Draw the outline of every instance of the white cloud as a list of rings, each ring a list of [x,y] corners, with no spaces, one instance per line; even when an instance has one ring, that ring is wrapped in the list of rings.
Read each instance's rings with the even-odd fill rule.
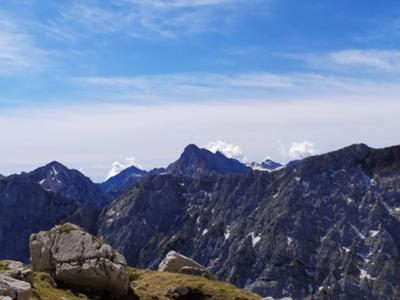
[[[302,159],[306,157],[314,155],[317,153],[314,142],[313,142],[306,140],[302,142],[295,142],[290,145],[287,155],[293,159]]]
[[[234,158],[243,161],[245,160],[241,149],[238,145],[230,144],[220,140],[216,140],[218,141],[210,142],[206,145],[206,149],[210,150],[211,152],[215,153],[218,151],[225,155],[225,156],[229,158]]]
[[[330,60],[338,64],[352,66],[368,67],[386,70],[400,70],[400,51],[378,50],[361,50],[355,49],[351,50],[347,50],[329,53]]]
[[[135,157],[129,157],[125,159],[125,162],[120,162],[116,161],[112,163],[112,166],[107,175],[106,180],[118,174],[122,171],[129,167],[134,166],[141,168],[137,163]]]

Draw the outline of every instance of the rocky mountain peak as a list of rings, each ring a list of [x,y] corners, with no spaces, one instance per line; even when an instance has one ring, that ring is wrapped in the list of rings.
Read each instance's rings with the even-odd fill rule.
[[[250,171],[250,168],[235,159],[227,157],[218,151],[214,153],[206,149],[200,148],[193,144],[191,144],[186,147],[178,160],[168,166],[167,173],[173,174],[179,176],[190,177],[197,178],[201,176],[215,174],[221,174],[225,175],[230,174],[244,174]]]
[[[73,199],[81,203],[90,205],[99,206],[105,205],[106,201],[99,188],[87,177],[77,170],[68,168],[62,164],[56,161],[53,161],[46,165],[38,168],[27,174],[30,179],[38,183],[46,190],[61,194],[65,196]]]
[[[121,171],[121,172],[116,175],[108,179],[104,182],[98,185],[102,192],[110,199],[115,198],[127,191],[149,174],[149,172],[142,170],[135,166],[131,166]]]

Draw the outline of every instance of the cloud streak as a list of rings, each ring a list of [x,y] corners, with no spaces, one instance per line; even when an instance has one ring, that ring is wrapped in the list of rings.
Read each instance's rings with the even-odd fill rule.
[[[33,70],[34,69],[38,69],[42,67],[44,63],[44,53],[45,51],[35,44],[33,37],[14,19],[9,16],[5,13],[0,11],[0,75],[11,75]]]
[[[189,37],[208,32],[219,32],[233,27],[242,17],[244,11],[253,14],[261,14],[267,7],[267,1],[200,0],[168,1],[158,0],[154,1],[150,0],[139,1],[135,0],[116,1],[112,8],[99,1],[94,1],[90,4],[77,3],[65,5],[59,10],[61,18],[53,21],[52,25],[57,27],[57,33],[68,32],[65,36],[70,36],[73,30],[77,36],[83,34],[79,27],[71,27],[72,21],[91,34],[112,34],[116,33],[135,38],[150,39],[158,38],[173,39],[185,37]]]
[[[348,66],[353,66],[373,68],[379,69],[387,71],[400,71],[400,51],[378,50],[343,50],[345,51],[333,52],[329,54],[329,59],[333,62],[337,64]]]

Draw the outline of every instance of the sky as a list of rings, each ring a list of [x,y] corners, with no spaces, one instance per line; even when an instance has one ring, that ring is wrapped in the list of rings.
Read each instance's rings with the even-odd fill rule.
[[[185,146],[193,143],[244,161],[261,161],[268,157],[282,163],[361,142],[376,148],[400,144],[400,2],[393,0],[378,1],[366,0],[112,0],[51,1],[47,0],[0,0],[0,126],[2,130],[0,150],[0,173],[5,175],[27,171],[54,160],[81,171],[96,181],[101,181],[122,168],[134,164],[146,169],[164,166],[177,159]]]

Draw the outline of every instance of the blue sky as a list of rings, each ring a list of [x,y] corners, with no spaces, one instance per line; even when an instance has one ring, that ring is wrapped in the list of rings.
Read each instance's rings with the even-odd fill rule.
[[[7,174],[29,169],[55,159],[82,170],[96,180],[104,178],[112,163],[117,160],[122,164],[130,162],[133,156],[144,169],[164,165],[176,158],[187,143],[195,142],[201,146],[216,145],[230,149],[228,154],[251,160],[261,160],[268,156],[281,161],[287,161],[298,156],[328,151],[354,142],[365,142],[376,148],[399,143],[398,122],[400,86],[400,5],[399,1],[341,0],[330,1],[316,0],[152,0],[76,1],[2,0],[0,8],[0,125],[4,130],[0,155],[0,173]],[[292,149],[305,150],[300,154]]]

